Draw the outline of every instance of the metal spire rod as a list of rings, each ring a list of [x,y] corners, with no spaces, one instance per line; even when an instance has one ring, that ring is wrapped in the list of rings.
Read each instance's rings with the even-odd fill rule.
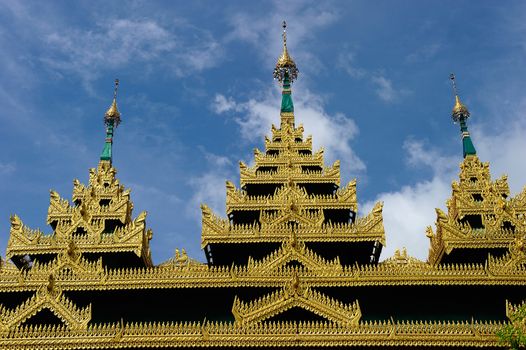
[[[455,96],[458,96],[457,88],[456,83],[456,79],[454,73],[451,73],[450,76],[450,80],[452,81],[452,85],[453,91]]]
[[[116,79],[115,80],[114,94],[113,98],[116,99],[117,95],[118,88],[119,84],[119,80],[118,78]]]

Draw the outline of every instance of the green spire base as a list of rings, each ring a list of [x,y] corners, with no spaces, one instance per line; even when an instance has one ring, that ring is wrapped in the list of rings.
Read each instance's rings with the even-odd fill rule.
[[[106,136],[105,145],[101,154],[100,159],[101,160],[110,161],[111,163],[112,159],[112,150],[113,134],[113,130],[114,124],[113,120],[111,120],[107,122]]]
[[[111,161],[112,159],[112,151],[111,144],[106,143],[104,148],[100,157],[100,160],[104,160]]]
[[[462,134],[463,152],[463,157],[466,158],[466,156],[471,155],[476,155],[476,150],[470,136],[467,126],[466,119],[461,117],[460,121],[460,125]]]
[[[286,112],[291,113],[294,111],[294,107],[291,94],[291,88],[290,81],[288,73],[285,73],[284,77],[282,95],[281,112]]]

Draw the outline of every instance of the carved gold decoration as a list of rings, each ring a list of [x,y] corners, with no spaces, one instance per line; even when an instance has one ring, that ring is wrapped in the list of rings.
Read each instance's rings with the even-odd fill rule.
[[[56,192],[51,191],[47,222],[54,227],[54,232],[48,236],[37,230],[32,230],[23,225],[19,217],[15,215],[11,217],[11,230],[6,254],[8,258],[19,255],[46,254],[57,254],[67,248],[72,241],[82,252],[92,252],[96,253],[109,252],[132,252],[143,259],[147,264],[152,265],[149,244],[151,237],[151,231],[147,232],[145,225],[146,212],[141,212],[136,219],[132,221],[131,214],[133,205],[129,197],[130,191],[125,189],[115,177],[116,171],[107,161],[101,161],[97,170],[91,168],[90,173],[89,186],[82,185],[78,180],[74,181],[73,197],[74,205],[63,199]],[[106,222],[115,221],[120,223],[111,231],[106,231]]]
[[[45,308],[49,309],[71,329],[86,329],[87,325],[91,318],[91,305],[81,309],[77,307],[67,298],[63,295],[61,290],[55,286],[54,276],[50,273],[47,283],[39,288],[35,294],[23,303],[14,309],[7,309],[0,305],[0,325],[4,330],[13,329]]]
[[[158,347],[203,347],[207,346],[230,347],[259,347],[263,344],[268,347],[326,347],[337,344],[342,345],[388,347],[386,346],[439,347],[496,347],[500,345],[495,334],[503,325],[499,322],[460,322],[410,321],[406,322],[380,321],[342,327],[330,322],[264,322],[248,327],[240,327],[236,324],[225,322],[195,322],[173,323],[169,322],[143,323],[124,323],[101,324],[90,326],[85,330],[70,330],[62,326],[52,326],[44,328],[40,326],[30,326],[15,330],[0,339],[0,347],[11,348],[15,345],[21,348],[38,347],[48,349],[76,349],[82,346],[94,349],[151,347],[153,343]]]
[[[228,221],[215,215],[208,206],[202,204],[202,247],[213,242],[230,242],[235,243],[248,242],[252,243],[259,242],[281,242],[289,238],[294,230],[299,240],[306,240],[324,242],[345,242],[378,241],[385,245],[385,234],[383,224],[381,203],[377,203],[372,212],[364,218],[358,218],[355,223],[342,224],[338,223],[323,223],[322,213],[316,214],[297,214],[291,210],[282,210],[278,214],[263,216],[263,221],[261,226],[254,224],[233,225]],[[298,225],[290,225],[289,220],[297,221]]]
[[[506,175],[492,182],[490,176],[488,163],[482,163],[476,155],[468,155],[460,165],[461,171],[459,175],[460,182],[452,182],[452,197],[447,201],[448,214],[437,208],[436,234],[431,228],[427,228],[426,235],[430,238],[431,244],[428,260],[433,264],[439,263],[445,254],[450,254],[455,248],[507,248],[510,242],[518,236],[526,235],[526,222],[524,218],[526,209],[522,204],[521,194],[516,198],[508,199],[509,191]],[[480,219],[481,227],[472,227],[467,219],[474,216]]]
[[[250,327],[257,323],[295,307],[302,308],[320,316],[340,326],[358,325],[361,316],[361,312],[357,302],[347,305],[302,285],[297,274],[293,274],[293,278],[285,287],[278,291],[262,297],[249,303],[242,302],[236,297],[232,310],[237,323],[245,327]]]

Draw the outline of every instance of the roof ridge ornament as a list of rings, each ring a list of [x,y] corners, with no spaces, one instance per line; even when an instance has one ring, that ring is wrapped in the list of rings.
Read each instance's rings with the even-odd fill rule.
[[[112,104],[111,105],[106,112],[104,116],[104,123],[106,126],[106,134],[105,145],[100,158],[101,161],[109,161],[111,166],[112,158],[112,148],[114,128],[115,128],[120,124],[121,118],[120,119],[121,114],[118,110],[116,101],[119,83],[119,79],[115,79],[115,84]]]
[[[470,136],[467,125],[467,120],[470,116],[469,110],[467,108],[461,101],[457,92],[456,79],[454,73],[450,73],[450,79],[452,83],[453,92],[455,97],[455,104],[452,111],[452,118],[455,123],[460,123],[461,134],[463,146],[463,155],[465,159],[469,155],[476,155],[476,151]]]

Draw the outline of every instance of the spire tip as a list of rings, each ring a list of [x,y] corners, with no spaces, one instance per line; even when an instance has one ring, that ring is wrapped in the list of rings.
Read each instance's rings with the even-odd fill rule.
[[[470,115],[469,111],[466,106],[462,103],[458,94],[456,82],[456,78],[454,73],[450,73],[450,79],[452,83],[452,87],[455,99],[455,104],[452,111],[452,118],[455,123],[459,122],[462,119],[466,120]]]
[[[120,112],[118,111],[117,104],[117,95],[119,83],[119,79],[115,79],[114,85],[114,89],[113,100],[111,105],[108,109],[105,114],[104,119],[105,124],[107,124],[111,122],[111,120],[116,128],[120,123],[121,119],[120,118]]]
[[[294,61],[288,52],[287,46],[287,42],[286,31],[287,25],[286,21],[283,21],[282,24],[283,31],[282,35],[283,39],[283,51],[281,55],[278,59],[276,66],[273,73],[275,79],[282,83],[284,82],[286,76],[288,76],[289,82],[291,83],[297,78],[298,74],[298,70]]]

